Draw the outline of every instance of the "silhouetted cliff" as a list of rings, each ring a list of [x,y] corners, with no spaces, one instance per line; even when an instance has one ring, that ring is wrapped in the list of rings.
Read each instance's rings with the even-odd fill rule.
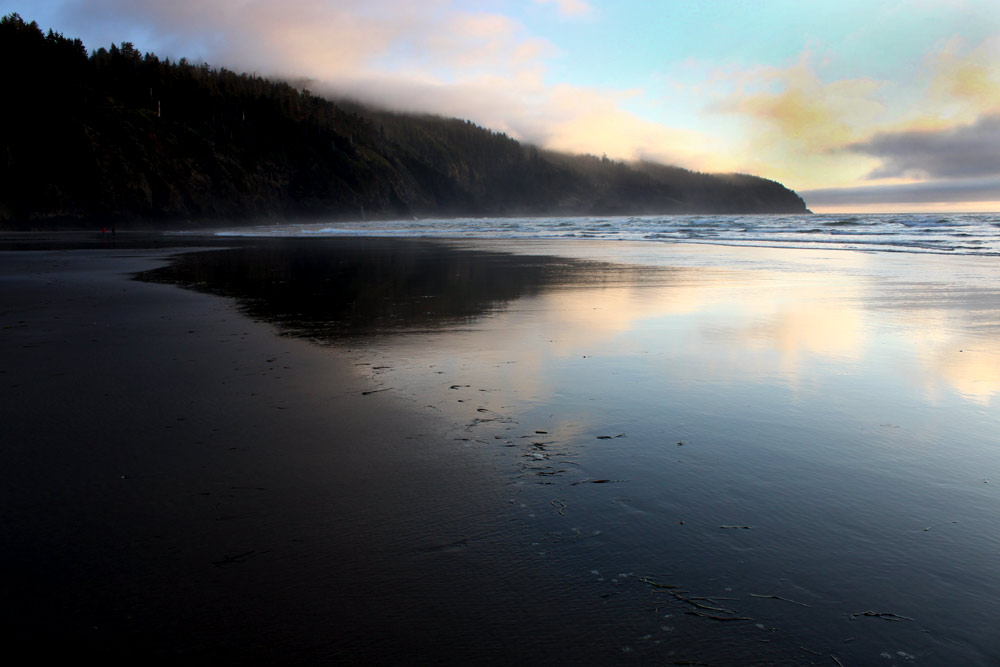
[[[469,215],[806,212],[803,200],[779,183],[747,175],[713,175],[653,164],[628,164],[590,156],[570,156],[545,151],[465,121],[382,111],[320,98],[287,83],[140,53],[128,42],[88,53],[81,41],[42,31],[14,14],[0,20],[0,57],[6,100],[0,109],[4,129],[0,157],[0,224],[11,226],[75,225],[131,221],[160,225],[255,222],[263,218],[317,217],[338,218]]]

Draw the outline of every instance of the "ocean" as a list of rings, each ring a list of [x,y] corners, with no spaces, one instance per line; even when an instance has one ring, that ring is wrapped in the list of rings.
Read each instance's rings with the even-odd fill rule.
[[[1000,213],[924,214],[894,213],[889,214],[735,215],[610,216],[576,217],[438,218],[402,220],[269,225],[226,230],[218,233],[225,236],[322,237],[352,236],[432,238],[541,239],[583,239],[613,241],[637,241],[812,249],[855,250],[963,255],[1000,255]]]

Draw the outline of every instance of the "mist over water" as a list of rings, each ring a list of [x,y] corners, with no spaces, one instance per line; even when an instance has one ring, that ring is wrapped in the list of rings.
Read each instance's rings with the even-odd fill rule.
[[[707,244],[967,255],[1000,255],[1000,213],[926,214],[883,214],[616,216],[533,218],[529,217],[428,219],[270,225],[229,230],[218,233],[225,236],[318,237],[360,236],[438,238],[577,239],[698,243]]]

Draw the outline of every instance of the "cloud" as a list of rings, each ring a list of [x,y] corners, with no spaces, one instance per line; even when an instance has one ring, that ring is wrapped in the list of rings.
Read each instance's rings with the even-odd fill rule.
[[[882,160],[882,165],[868,174],[868,179],[897,178],[963,178],[1000,175],[1000,113],[982,116],[975,123],[937,130],[922,130],[879,133],[867,140],[847,145],[848,150],[873,156]]]
[[[1000,59],[1000,33],[996,33],[969,49],[959,37],[953,38],[928,58],[927,69],[933,76],[929,89],[927,102],[937,106],[941,114],[956,118],[980,115],[984,113],[1000,112],[1000,68],[996,67]]]
[[[63,6],[67,22],[84,27],[88,37],[97,41],[92,47],[105,45],[111,41],[133,40],[140,49],[153,49],[164,55],[175,58],[203,59],[213,64],[274,74],[337,75],[366,68],[372,60],[389,50],[392,45],[408,47],[409,36],[422,34],[436,18],[435,6],[439,2],[429,1],[426,12],[418,12],[407,3],[370,0],[360,12],[358,3],[341,0],[291,0],[281,3],[256,0],[217,0],[213,2],[194,0],[173,0],[167,3],[148,0],[67,0]]]
[[[960,202],[991,202],[1000,201],[1000,178],[986,178],[982,179],[942,180],[904,184],[877,186],[815,189],[798,191],[809,207],[837,207],[855,204],[859,205],[880,204],[930,204]]]
[[[519,139],[554,150],[572,153],[606,154],[615,160],[647,160],[706,170],[714,168],[725,148],[718,139],[696,131],[673,128],[643,119],[620,107],[630,93],[566,85],[548,85],[527,75],[519,81],[487,76],[447,84],[437,80],[386,75],[342,80],[335,83],[309,82],[310,89],[333,96],[352,96],[394,110],[417,110],[444,115],[466,118]]]
[[[968,46],[959,41],[944,43],[924,61],[918,84],[907,83],[908,88],[934,100],[936,107],[890,82],[855,75],[829,80],[834,66],[807,51],[784,67],[716,65],[691,52],[692,69],[673,76],[669,60],[661,63],[660,79],[629,80],[636,90],[556,82],[556,72],[574,73],[559,45],[530,29],[532,19],[551,26],[550,16],[580,17],[600,10],[585,0],[536,0],[532,3],[470,2],[451,0],[39,0],[54,28],[81,37],[90,49],[127,40],[140,49],[174,59],[204,60],[214,66],[300,81],[317,93],[350,98],[395,109],[460,117],[551,149],[607,155],[619,159],[646,159],[707,171],[746,171],[777,179],[796,189],[834,184],[849,186],[870,174],[915,174],[918,166],[932,179],[985,174],[989,159],[985,147],[971,164],[946,164],[943,156],[917,151],[915,128],[935,132],[939,142],[958,144],[965,134],[989,133],[992,114],[1000,113],[997,38]],[[674,86],[654,100],[665,79]]]
[[[883,84],[868,78],[843,79],[826,83],[822,81],[811,61],[811,53],[802,53],[797,62],[785,68],[761,67],[743,71],[716,72],[712,77],[715,85],[730,86],[734,91],[707,107],[707,111],[740,116],[749,123],[751,135],[758,138],[758,143],[771,147],[786,147],[798,153],[824,153],[859,137],[863,128],[884,111],[884,105],[874,97]]]
[[[588,14],[591,10],[590,4],[582,0],[533,0],[539,4],[555,4],[560,14],[571,16],[575,16]]]
[[[715,135],[726,139],[724,152],[734,165],[728,168],[773,178],[797,190],[832,183],[850,183],[877,165],[876,160],[841,150],[844,145],[864,139],[875,125],[887,115],[887,108],[881,97],[885,92],[885,82],[865,77],[824,80],[826,63],[819,62],[810,51],[803,51],[789,64],[782,67],[715,67],[691,60],[685,63],[684,79],[697,82],[688,93],[696,99],[709,99],[702,107],[702,115],[715,129]],[[718,158],[712,165],[722,164]]]
[[[301,76],[330,80],[353,76],[404,73],[453,80],[486,72],[511,76],[523,69],[536,67],[556,51],[546,40],[530,35],[521,23],[503,14],[469,11],[454,0],[300,0],[216,0],[207,3],[200,0],[65,0],[60,7],[65,22],[82,27],[90,47],[105,46],[112,41],[133,40],[140,49],[157,51],[160,56],[204,60],[212,64],[273,75]]]
[[[711,163],[715,155],[724,151],[724,147],[716,139],[695,131],[678,129],[645,120],[622,109],[621,103],[629,93],[562,85],[549,88],[542,106],[545,111],[545,120],[526,133],[540,143],[555,150],[573,153],[606,154],[614,159],[643,160],[671,163],[683,162],[687,167],[700,168]]]
[[[719,162],[709,152],[723,153],[725,146],[701,133],[672,128],[640,118],[623,108],[636,92],[547,82],[550,63],[560,52],[551,42],[530,32],[521,22],[505,14],[469,10],[469,4],[453,0],[289,0],[281,2],[265,0],[156,0],[66,0],[62,6],[68,23],[87,28],[85,38],[91,47],[130,39],[139,48],[173,58],[203,59],[216,66],[303,81],[316,93],[350,98],[395,109],[461,117],[550,149],[608,155],[620,159],[651,159],[698,169],[710,169]],[[591,11],[588,3],[577,0],[550,0],[560,13],[578,15]]]
[[[810,206],[849,204],[848,197],[858,195],[858,203],[889,203],[954,202],[967,195],[970,201],[995,201],[999,199],[990,181],[976,180],[1000,175],[1000,68],[1000,33],[967,45],[958,37],[938,44],[906,80],[880,80],[862,77],[828,78],[838,65],[837,55],[822,61],[807,50],[786,67],[718,68],[700,82],[717,96],[705,111],[728,116],[738,123],[743,133],[734,137],[732,145],[744,154],[755,156],[754,172],[767,174],[812,197],[805,197]],[[865,181],[889,178],[906,181],[927,180],[924,184],[907,188],[873,189],[860,186]],[[843,185],[838,189],[814,189],[825,184]],[[952,184],[942,182],[952,178],[963,182]]]

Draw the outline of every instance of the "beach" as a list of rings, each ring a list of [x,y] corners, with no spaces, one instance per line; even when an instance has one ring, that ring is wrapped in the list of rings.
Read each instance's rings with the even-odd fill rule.
[[[154,236],[115,242],[33,242],[31,250],[0,250],[0,397],[4,403],[3,557],[10,599],[3,622],[13,638],[43,655],[103,657],[161,663],[386,664],[994,664],[1000,653],[990,622],[1000,610],[995,510],[1000,490],[1000,428],[994,402],[1000,387],[1000,287],[989,257],[921,257],[861,252],[572,241],[352,239],[232,239]]]

